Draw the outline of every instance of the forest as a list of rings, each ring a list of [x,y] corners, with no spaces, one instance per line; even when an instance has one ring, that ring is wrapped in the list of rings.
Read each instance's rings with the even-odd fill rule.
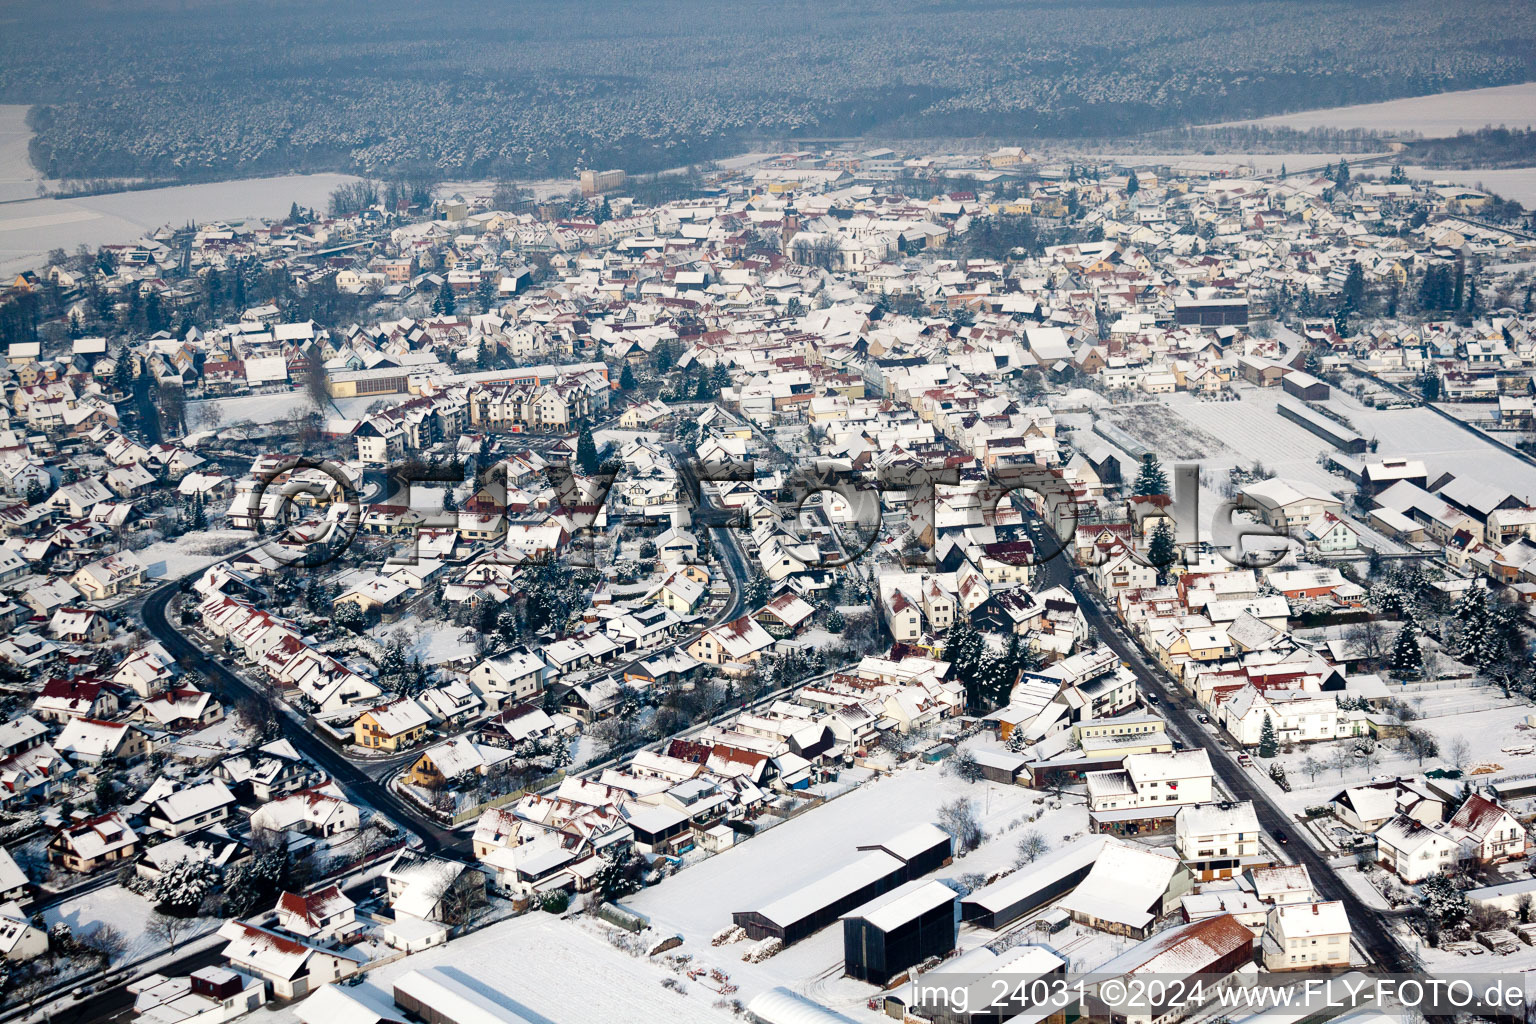
[[[52,178],[148,177],[185,181],[299,170],[438,173],[525,178],[569,174],[578,167],[623,166],[634,174],[706,161],[766,140],[884,137],[1092,138],[1535,79],[1536,30],[1525,4],[1501,0],[1446,5],[1427,0],[964,0],[891,0],[878,6],[834,0],[710,4],[692,0],[589,0],[582,2],[468,0],[450,5],[344,0],[319,5],[293,0],[141,0],[132,4],[87,0],[57,5],[14,4],[0,12],[0,101],[32,105],[33,161]]]

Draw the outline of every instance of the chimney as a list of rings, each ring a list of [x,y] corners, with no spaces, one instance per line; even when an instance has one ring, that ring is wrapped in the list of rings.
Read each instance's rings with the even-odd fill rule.
[[[1314,903],[1312,906],[1314,916],[1318,916],[1320,912],[1319,909],[1319,904]]]

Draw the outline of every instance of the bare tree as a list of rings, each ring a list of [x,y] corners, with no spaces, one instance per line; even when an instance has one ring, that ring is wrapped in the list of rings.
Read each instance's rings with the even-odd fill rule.
[[[190,935],[196,926],[192,919],[174,916],[155,910],[148,916],[145,933],[154,943],[167,945],[173,954],[182,940]]]
[[[940,807],[938,814],[938,825],[953,837],[957,853],[962,854],[975,850],[986,839],[986,833],[978,817],[975,801],[962,797]]]
[[[312,343],[306,355],[306,392],[315,409],[323,415],[330,411],[329,377],[319,343]]]
[[[127,951],[128,943],[126,936],[111,923],[99,922],[88,928],[77,937],[77,941],[80,946],[98,953],[105,961],[110,961],[120,956]]]
[[[1300,769],[1308,774],[1311,781],[1315,781],[1315,776],[1327,766],[1314,755],[1308,754],[1299,765]]]
[[[1437,756],[1439,752],[1438,742],[1432,734],[1420,729],[1410,728],[1405,734],[1405,743],[1407,750],[1416,757],[1418,764],[1422,765],[1425,758]]]
[[[1334,747],[1330,756],[1331,763],[1339,772],[1341,779],[1351,762],[1351,752],[1347,746],[1341,744]]]
[[[1019,866],[1035,861],[1049,849],[1049,845],[1043,834],[1037,828],[1024,831],[1017,844],[1018,857],[1016,863]]]
[[[1445,752],[1451,764],[1458,770],[1462,770],[1472,757],[1472,746],[1465,736],[1457,735],[1447,741]]]
[[[1385,632],[1380,622],[1372,617],[1351,627],[1345,634],[1344,639],[1368,660],[1374,661],[1382,655],[1384,648]]]

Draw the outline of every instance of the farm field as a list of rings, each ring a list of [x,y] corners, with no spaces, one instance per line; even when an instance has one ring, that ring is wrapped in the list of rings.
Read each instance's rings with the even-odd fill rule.
[[[1427,137],[1440,137],[1487,126],[1528,127],[1536,124],[1536,82],[1397,99],[1385,102],[1297,112],[1233,123],[1264,125],[1281,125],[1301,129],[1319,127],[1345,129],[1357,128],[1389,132],[1416,132]]]

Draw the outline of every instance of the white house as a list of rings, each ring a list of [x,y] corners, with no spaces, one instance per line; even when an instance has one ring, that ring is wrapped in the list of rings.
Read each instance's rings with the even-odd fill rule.
[[[1271,971],[1308,970],[1331,967],[1347,967],[1350,962],[1351,927],[1342,901],[1306,903],[1277,906],[1268,913],[1262,945],[1265,967]]]

